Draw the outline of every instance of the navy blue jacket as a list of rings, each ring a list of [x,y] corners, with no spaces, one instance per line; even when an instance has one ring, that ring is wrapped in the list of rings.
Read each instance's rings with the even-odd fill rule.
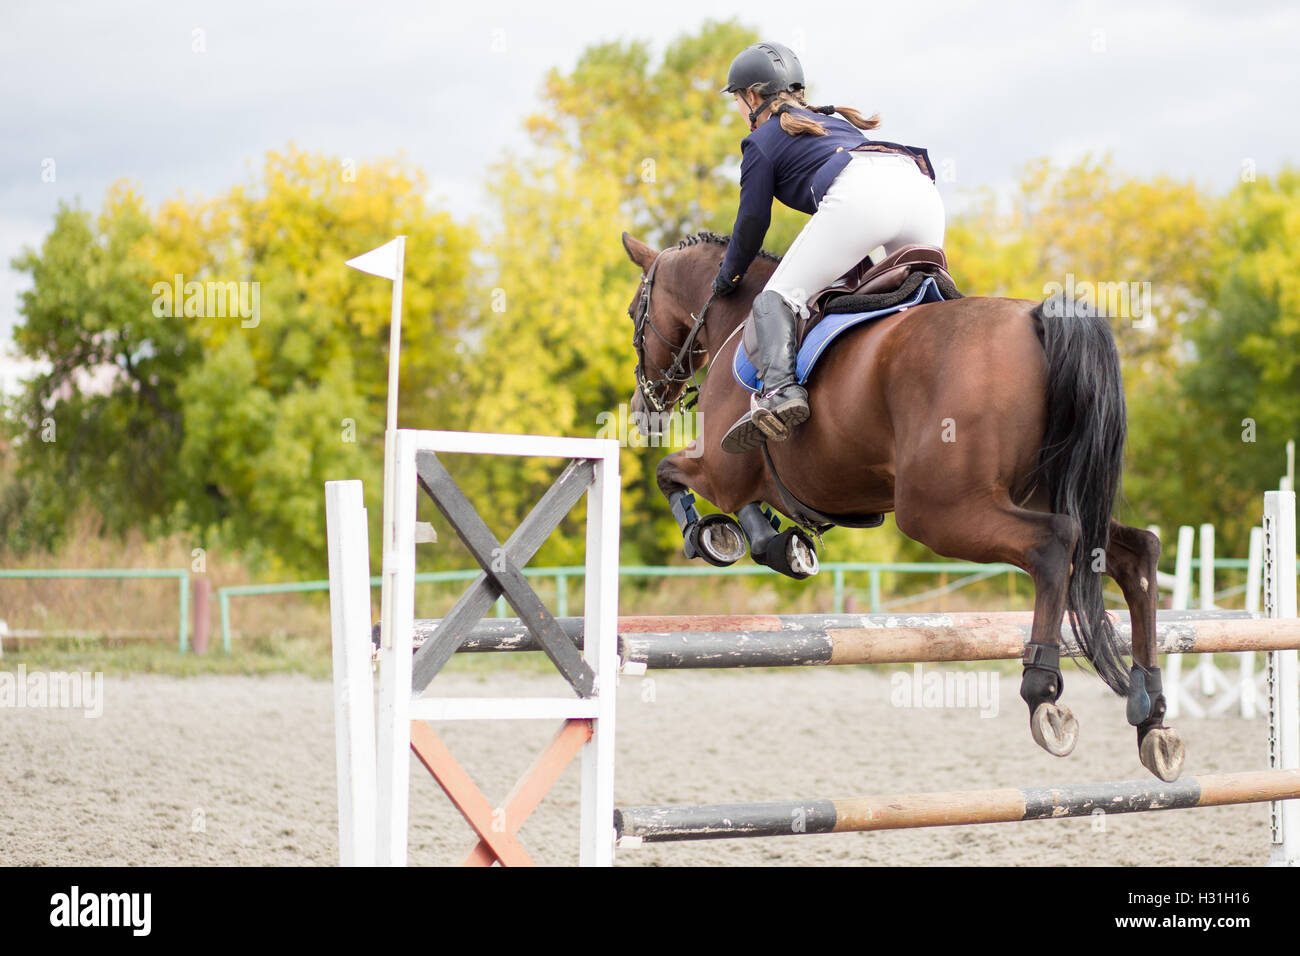
[[[805,134],[790,135],[781,128],[778,116],[773,116],[743,140],[739,210],[720,273],[738,283],[760,249],[770,224],[773,197],[798,211],[813,214],[834,178],[850,159],[849,149],[868,141],[860,130],[838,115],[826,115],[799,108],[790,108],[792,112],[813,118],[824,126],[828,135]]]

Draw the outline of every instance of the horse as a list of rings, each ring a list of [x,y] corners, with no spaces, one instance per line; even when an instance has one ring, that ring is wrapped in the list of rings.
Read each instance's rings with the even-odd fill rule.
[[[983,563],[1006,562],[1026,571],[1034,584],[1034,611],[1019,693],[1028,705],[1032,738],[1054,756],[1067,756],[1077,743],[1078,721],[1060,699],[1064,687],[1059,665],[1061,627],[1067,611],[1079,649],[1098,676],[1126,701],[1142,764],[1163,781],[1177,780],[1186,754],[1179,733],[1162,723],[1166,708],[1157,660],[1156,631],[1158,536],[1112,518],[1122,470],[1127,416],[1118,353],[1108,318],[1085,303],[1068,301],[1059,293],[1040,303],[1012,298],[968,297],[919,305],[848,330],[820,359],[807,382],[812,415],[787,440],[739,454],[722,452],[721,435],[748,407],[749,395],[730,371],[750,305],[781,260],[765,250],[754,259],[735,294],[713,299],[710,286],[730,237],[702,231],[660,251],[623,232],[623,247],[642,274],[629,309],[638,364],[629,415],[644,434],[655,430],[647,424],[672,412],[706,363],[711,371],[698,386],[698,434],[683,449],[660,460],[656,480],[683,532],[685,553],[724,566],[745,556],[799,579],[817,571],[815,545],[799,526],[778,534],[772,509],[803,526],[813,513],[833,524],[871,526],[870,517],[893,511],[899,531],[943,557]],[[1125,670],[1120,641],[1101,598],[1103,574],[1117,582],[1130,612],[1132,667]],[[722,514],[699,517],[692,492],[714,504]]]

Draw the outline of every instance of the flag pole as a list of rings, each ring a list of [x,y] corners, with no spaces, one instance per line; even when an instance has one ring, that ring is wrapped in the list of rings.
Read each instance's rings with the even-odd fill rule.
[[[365,273],[387,279],[392,282],[387,407],[384,448],[382,549],[381,640],[383,647],[392,648],[392,605],[394,598],[392,578],[402,560],[396,550],[396,525],[394,511],[397,491],[396,482],[396,433],[398,426],[398,405],[405,236],[400,235],[384,245],[346,261],[345,265]]]
[[[393,281],[390,332],[387,418],[386,432],[397,430],[398,395],[401,337],[402,303],[405,235],[395,237],[395,277]],[[392,461],[386,460],[385,465],[387,471]]]
[[[392,605],[395,598],[392,577],[396,570],[392,557],[396,556],[396,523],[393,511],[397,499],[396,476],[396,432],[398,424],[398,404],[405,235],[394,238],[395,268],[392,291],[386,428],[385,432],[382,563],[381,596],[381,643],[384,648],[391,648],[393,623]]]

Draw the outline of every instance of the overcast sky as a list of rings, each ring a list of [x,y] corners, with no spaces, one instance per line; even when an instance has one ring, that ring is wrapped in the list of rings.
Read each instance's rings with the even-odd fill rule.
[[[680,33],[697,31],[703,20],[737,17],[765,37],[790,44],[801,53],[813,102],[845,104],[884,114],[879,137],[922,145],[957,174],[942,186],[951,210],[978,187],[1005,188],[1023,162],[1043,155],[1067,161],[1089,151],[1111,151],[1119,167],[1137,174],[1167,173],[1221,193],[1237,182],[1244,159],[1266,172],[1300,160],[1295,97],[1300,88],[1300,6],[1285,0],[1076,2],[771,2],[556,0],[512,4],[492,0],[276,3],[272,0],[59,3],[1,0],[0,22],[0,348],[9,339],[24,278],[7,268],[10,257],[47,234],[59,199],[97,210],[110,183],[125,176],[155,202],[174,194],[211,195],[248,178],[265,151],[288,144],[358,160],[403,152],[425,171],[445,206],[459,215],[482,213],[483,170],[506,150],[526,146],[521,119],[536,107],[543,75],[552,66],[569,69],[585,46],[611,40],[647,39],[657,55]],[[42,162],[55,160],[56,182],[42,183]],[[205,52],[193,51],[195,29],[201,30]]]

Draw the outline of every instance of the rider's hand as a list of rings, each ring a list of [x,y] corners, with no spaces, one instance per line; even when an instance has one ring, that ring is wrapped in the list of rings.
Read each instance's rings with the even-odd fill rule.
[[[726,276],[720,271],[713,281],[712,287],[712,291],[715,296],[724,297],[730,295],[738,288],[739,282],[733,281]]]

